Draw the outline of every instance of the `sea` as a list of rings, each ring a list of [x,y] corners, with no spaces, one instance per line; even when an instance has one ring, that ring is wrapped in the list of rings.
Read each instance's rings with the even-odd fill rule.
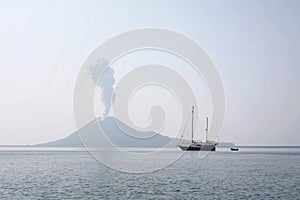
[[[0,147],[0,199],[130,199],[257,199],[300,199],[300,148],[240,148],[238,152],[232,152],[227,148],[218,148],[216,152],[211,152],[200,158],[198,152],[186,152],[174,162],[160,169],[151,172],[141,173],[134,173],[122,172],[105,165],[83,149],[68,148]],[[178,153],[178,149],[165,151],[165,156]],[[126,156],[119,156],[119,161],[126,164]]]

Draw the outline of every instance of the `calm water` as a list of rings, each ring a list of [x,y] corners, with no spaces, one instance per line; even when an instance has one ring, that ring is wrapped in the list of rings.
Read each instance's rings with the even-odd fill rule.
[[[214,198],[223,199],[299,199],[300,193],[300,149],[240,149],[240,152],[212,152],[206,158],[199,160],[197,152],[189,152],[171,166],[155,172],[143,174],[133,174],[123,173],[107,168],[91,157],[88,153],[79,151],[65,151],[61,148],[54,151],[50,149],[17,149],[0,148],[0,199],[127,199],[210,199]]]

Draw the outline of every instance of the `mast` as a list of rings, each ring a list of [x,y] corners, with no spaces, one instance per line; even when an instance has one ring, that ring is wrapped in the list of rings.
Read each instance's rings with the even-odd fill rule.
[[[191,140],[193,144],[193,128],[194,114],[194,106],[192,106],[192,126],[191,135],[192,133]]]
[[[206,130],[205,128],[206,134],[206,143],[208,140],[207,141],[208,131],[208,117],[206,117]]]

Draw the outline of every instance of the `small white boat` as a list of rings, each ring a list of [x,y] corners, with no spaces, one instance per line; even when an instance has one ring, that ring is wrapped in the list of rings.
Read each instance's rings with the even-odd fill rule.
[[[240,150],[236,147],[231,147],[230,150],[233,151],[238,151]]]

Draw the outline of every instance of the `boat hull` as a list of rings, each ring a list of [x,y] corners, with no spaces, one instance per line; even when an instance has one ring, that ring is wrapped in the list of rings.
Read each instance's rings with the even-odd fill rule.
[[[179,148],[183,151],[216,151],[216,145],[178,145]]]

